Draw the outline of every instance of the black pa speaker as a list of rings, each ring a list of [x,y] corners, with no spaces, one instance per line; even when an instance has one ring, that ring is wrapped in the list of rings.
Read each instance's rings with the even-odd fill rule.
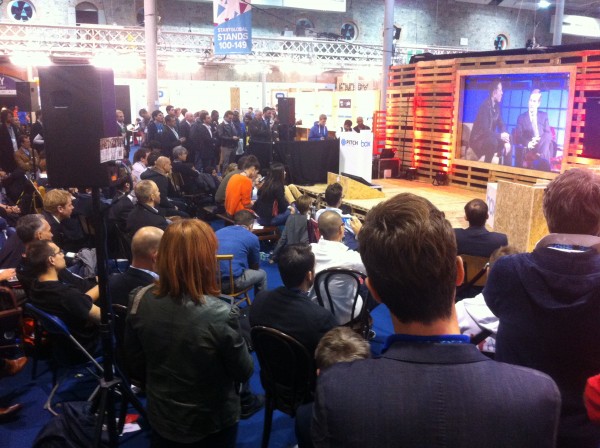
[[[17,91],[16,101],[15,105],[19,108],[20,111],[33,112],[37,111],[39,109],[38,90],[37,84],[32,82],[16,82],[16,93]]]
[[[96,68],[90,65],[71,65],[69,66],[52,66],[39,68],[40,91],[44,117],[44,133],[49,183],[54,187],[103,187],[109,185],[110,179],[107,167],[100,164],[100,138],[119,136],[115,114],[115,99],[114,76],[112,70]]]
[[[278,115],[280,124],[295,125],[295,98],[283,97],[285,98],[278,98]]]

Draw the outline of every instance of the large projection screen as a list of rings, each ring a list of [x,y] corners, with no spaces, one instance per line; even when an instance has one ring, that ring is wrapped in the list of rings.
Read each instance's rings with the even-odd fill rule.
[[[489,165],[503,171],[511,171],[510,168],[554,172],[561,172],[564,151],[568,142],[572,111],[575,73],[573,67],[520,68],[497,70],[457,71],[457,117],[455,158]]]

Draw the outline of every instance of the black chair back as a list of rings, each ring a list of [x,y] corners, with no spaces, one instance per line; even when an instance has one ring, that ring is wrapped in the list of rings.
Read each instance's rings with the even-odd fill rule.
[[[262,385],[266,393],[266,404],[262,446],[267,447],[270,434],[273,410],[277,409],[293,417],[299,405],[312,401],[316,377],[316,372],[312,356],[302,344],[287,334],[272,328],[257,326],[251,329],[251,337],[260,365],[260,376]]]
[[[365,283],[366,275],[354,270],[339,268],[332,268],[321,271],[315,277],[314,289],[319,305],[331,311],[341,326],[364,318],[368,322],[368,313],[366,303],[366,293],[364,298],[360,297],[361,290],[366,291]],[[359,306],[359,297],[363,304]]]

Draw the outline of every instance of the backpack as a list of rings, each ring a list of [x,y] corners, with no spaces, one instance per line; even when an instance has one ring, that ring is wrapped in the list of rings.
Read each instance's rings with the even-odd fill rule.
[[[307,222],[308,240],[309,243],[318,243],[318,242],[320,238],[320,234],[317,223],[314,219],[310,218]]]

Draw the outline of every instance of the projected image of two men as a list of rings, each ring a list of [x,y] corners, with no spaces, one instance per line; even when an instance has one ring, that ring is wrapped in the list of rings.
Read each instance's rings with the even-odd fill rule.
[[[459,157],[463,159],[537,170],[559,172],[561,167],[568,109],[569,89],[569,73],[557,73],[531,74],[524,74],[464,76],[462,119],[462,129]]]

